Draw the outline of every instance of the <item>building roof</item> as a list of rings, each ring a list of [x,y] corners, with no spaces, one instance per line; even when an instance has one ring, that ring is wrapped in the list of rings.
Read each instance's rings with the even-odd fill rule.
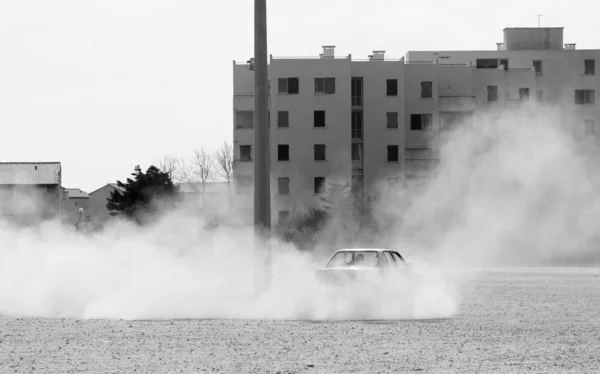
[[[110,183],[107,185],[109,185],[114,188],[122,192],[126,191],[124,190],[126,189],[124,189],[120,187],[119,187],[117,183]]]
[[[61,166],[60,162],[5,162],[0,164],[0,185],[60,185],[61,181]]]
[[[89,193],[89,195],[95,194],[95,193],[108,186],[121,192],[124,192],[125,190],[119,187],[118,186],[116,183],[107,183],[107,184]]]
[[[68,197],[69,198],[89,198],[89,197],[88,193],[76,188],[65,188],[66,193],[67,191]]]

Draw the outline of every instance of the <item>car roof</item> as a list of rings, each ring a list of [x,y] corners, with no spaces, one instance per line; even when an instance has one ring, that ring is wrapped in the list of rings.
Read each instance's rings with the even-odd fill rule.
[[[336,251],[335,253],[342,252],[348,252],[367,251],[377,251],[375,252],[390,251],[397,252],[397,251],[392,249],[372,248],[349,248],[345,249],[341,249]]]

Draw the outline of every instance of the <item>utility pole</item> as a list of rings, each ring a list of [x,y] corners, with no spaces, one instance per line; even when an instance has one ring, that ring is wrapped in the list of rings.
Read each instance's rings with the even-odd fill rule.
[[[270,160],[268,98],[267,21],[266,0],[254,0],[255,9],[254,30],[254,66],[255,88],[254,98],[255,108],[254,114],[255,142],[254,179],[254,197],[255,253],[257,263],[255,267],[255,286],[262,288],[267,287],[270,280],[270,247],[269,243],[271,231],[270,180]]]

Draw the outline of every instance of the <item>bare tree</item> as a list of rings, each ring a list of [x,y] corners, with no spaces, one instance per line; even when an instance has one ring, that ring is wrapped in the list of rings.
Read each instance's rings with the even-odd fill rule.
[[[208,151],[203,147],[199,148],[194,148],[192,158],[189,167],[189,173],[194,181],[201,186],[202,192],[202,207],[204,210],[205,202],[205,190],[206,182],[212,179],[215,173],[215,161],[212,153]]]
[[[180,182],[180,177],[179,173],[181,164],[179,160],[175,157],[170,155],[166,155],[159,159],[153,164],[157,167],[162,171],[167,173],[172,181],[176,182]]]
[[[225,141],[220,149],[217,150],[215,154],[216,167],[218,175],[227,182],[227,202],[229,209],[229,214],[231,214],[233,207],[231,189],[231,184],[233,180],[233,173],[234,155],[233,144]]]
[[[231,183],[233,179],[233,146],[230,142],[225,141],[221,148],[215,152],[216,170],[217,174],[222,178],[228,183]]]

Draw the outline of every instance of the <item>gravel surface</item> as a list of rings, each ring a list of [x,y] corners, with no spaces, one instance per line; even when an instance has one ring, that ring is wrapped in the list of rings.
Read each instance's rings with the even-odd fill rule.
[[[473,276],[462,290],[462,303],[459,313],[452,318],[435,320],[322,322],[316,321],[191,320],[134,321],[18,318],[0,317],[0,373],[64,373],[87,372],[116,373],[148,372],[301,373],[374,373],[378,372],[463,373],[511,372],[560,373],[576,372],[599,373],[600,367],[600,269],[522,268],[489,270],[482,276]]]

